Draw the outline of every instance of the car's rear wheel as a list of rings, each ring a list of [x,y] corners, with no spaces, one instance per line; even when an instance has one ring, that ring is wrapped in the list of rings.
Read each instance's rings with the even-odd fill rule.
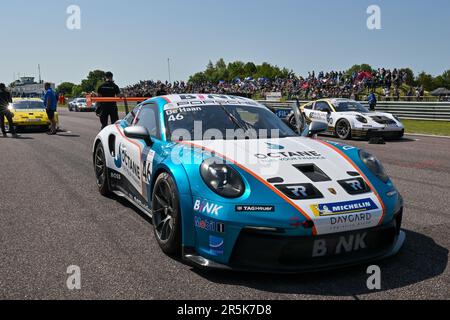
[[[337,137],[343,140],[346,140],[351,139],[351,135],[352,135],[350,123],[345,119],[342,119],[336,124],[335,133]]]
[[[170,174],[166,173],[163,173],[158,176],[153,189],[152,202],[152,217],[155,235],[158,243],[162,250],[167,254],[171,255],[178,254],[181,248],[181,234],[182,230],[181,225],[181,216],[179,204],[179,198],[175,183]]]
[[[95,149],[94,160],[94,166],[97,184],[98,189],[100,193],[104,196],[108,196],[110,194],[110,190],[107,171],[108,173],[106,162],[104,150],[102,143],[99,143]]]

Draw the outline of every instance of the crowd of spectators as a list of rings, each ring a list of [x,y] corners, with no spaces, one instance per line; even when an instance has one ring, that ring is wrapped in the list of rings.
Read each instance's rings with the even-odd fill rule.
[[[407,83],[408,75],[405,71],[396,69],[392,70],[381,68],[374,72],[366,71],[354,72],[350,74],[335,71],[324,73],[309,72],[308,76],[302,77],[291,73],[288,77],[272,79],[263,78],[255,79],[251,78],[241,79],[237,78],[230,82],[222,81],[215,82],[193,83],[178,81],[172,83],[148,80],[123,88],[123,93],[128,96],[145,97],[150,97],[168,94],[195,93],[233,94],[242,96],[263,98],[268,92],[279,92],[288,99],[294,98],[305,99],[316,99],[333,97],[350,98],[354,99],[365,98],[369,92],[382,92],[381,100],[399,100],[401,95],[406,95],[408,99],[420,100],[424,93],[423,87],[416,88],[409,86],[407,92],[401,92],[402,85]]]

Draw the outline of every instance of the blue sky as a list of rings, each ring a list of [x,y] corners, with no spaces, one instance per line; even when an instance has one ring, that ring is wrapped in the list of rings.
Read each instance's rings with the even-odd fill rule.
[[[15,0],[0,3],[0,29],[8,46],[2,46],[0,53],[0,82],[12,82],[14,74],[37,76],[37,65],[41,64],[43,79],[55,82],[67,81],[78,82],[91,70],[97,68],[114,71],[118,84],[125,85],[144,79],[168,79],[167,57],[172,60],[172,79],[185,80],[190,74],[204,69],[208,61],[223,57],[227,62],[237,60],[272,63],[305,75],[309,70],[324,71],[345,69],[356,63],[368,63],[377,67],[410,67],[416,72],[425,71],[437,75],[450,68],[450,0],[419,1],[415,0],[313,0],[221,0],[130,0],[126,1],[114,0],[43,0],[39,1]],[[71,3],[81,7],[81,30],[71,31],[66,28],[66,9]],[[382,30],[371,31],[366,26],[368,5],[380,5],[382,16]]]

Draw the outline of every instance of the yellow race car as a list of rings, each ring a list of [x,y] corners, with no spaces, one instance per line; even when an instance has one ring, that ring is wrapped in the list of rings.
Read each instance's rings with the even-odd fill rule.
[[[43,100],[36,98],[14,98],[8,109],[14,114],[13,123],[16,129],[48,129],[51,124],[50,120],[49,120],[45,109]],[[58,115],[59,114],[55,113],[55,117],[57,124],[57,129],[59,126],[59,122]]]

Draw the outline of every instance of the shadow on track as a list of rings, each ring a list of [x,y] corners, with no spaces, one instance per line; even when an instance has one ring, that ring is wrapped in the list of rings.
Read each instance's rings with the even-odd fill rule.
[[[382,272],[382,289],[377,291],[368,290],[366,282],[369,276],[366,271],[369,264],[328,271],[323,271],[314,273],[294,274],[280,274],[252,273],[212,270],[205,270],[192,268],[192,272],[213,283],[226,285],[241,286],[272,293],[283,294],[299,294],[323,296],[350,297],[402,288],[434,278],[444,273],[447,267],[449,251],[435,242],[432,238],[416,232],[405,230],[407,237],[405,245],[398,255],[388,259],[372,263],[378,265]],[[152,225],[152,220],[125,199],[111,195],[111,199],[132,210],[148,223]],[[171,258],[180,263],[186,263],[178,256],[171,256]]]
[[[368,265],[330,271],[295,275],[282,275],[224,272],[193,269],[200,276],[214,283],[247,287],[262,291],[281,294],[304,294],[326,296],[346,296],[351,297],[357,295],[375,293],[367,289],[366,283],[369,276],[366,271]],[[441,275],[446,269],[448,262],[448,250],[435,243],[433,239],[418,233],[407,231],[407,242],[399,255],[376,263],[382,269],[382,290],[377,292],[406,287]]]
[[[0,137],[0,139],[4,139],[19,140],[34,140],[34,138],[26,136],[27,137],[22,136],[14,137],[7,136],[9,137]]]

